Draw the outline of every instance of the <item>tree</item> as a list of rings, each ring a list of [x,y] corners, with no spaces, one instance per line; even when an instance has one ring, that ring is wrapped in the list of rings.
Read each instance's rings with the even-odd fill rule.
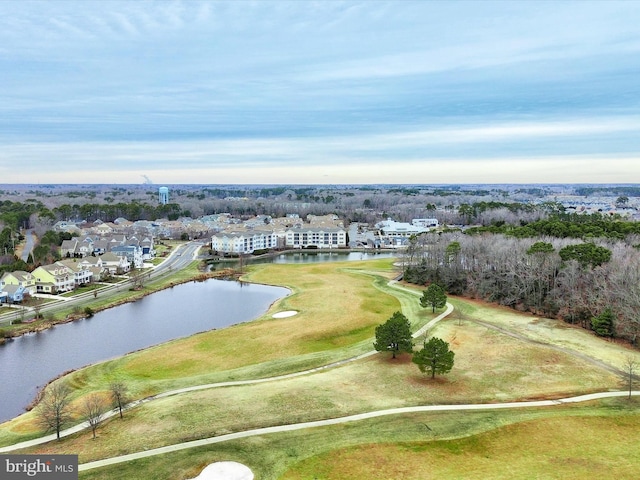
[[[92,431],[94,440],[96,437],[96,429],[103,419],[107,410],[107,407],[103,397],[97,394],[91,394],[84,399],[82,410],[82,415],[89,425]]]
[[[635,373],[638,363],[633,356],[627,356],[625,363],[625,369],[628,376],[628,390],[629,392],[628,399],[631,400],[631,398]]]
[[[424,292],[420,300],[420,303],[423,308],[430,306],[432,307],[432,313],[434,313],[436,308],[441,308],[446,305],[447,297],[444,288],[439,285],[433,282]]]
[[[444,374],[449,372],[452,368],[454,364],[454,352],[450,350],[448,342],[436,337],[432,338],[424,342],[423,349],[417,352],[413,355],[412,362],[416,364],[422,373],[430,372],[433,379],[436,374]]]
[[[624,196],[619,196],[616,201],[616,206],[622,207],[627,205],[629,200],[628,196],[626,196],[622,195]]]
[[[400,312],[395,312],[385,323],[378,326],[375,331],[376,341],[373,347],[378,351],[392,351],[392,358],[396,358],[396,354],[403,352],[411,353],[413,350],[413,344],[409,320]]]
[[[589,265],[593,268],[607,262],[611,259],[612,251],[604,247],[598,246],[592,243],[581,243],[583,244],[569,245],[561,249],[559,252],[561,259],[566,262],[570,260],[576,260],[583,266]]]
[[[111,395],[113,404],[115,408],[118,408],[119,412],[120,418],[123,418],[122,410],[127,401],[127,388],[125,384],[121,382],[112,382],[110,386]]]
[[[601,314],[597,316],[592,318],[591,323],[593,331],[599,336],[608,337],[613,336],[614,330],[614,324],[615,316],[611,309],[607,307]]]
[[[60,433],[62,429],[71,419],[70,405],[71,397],[70,399],[71,390],[63,383],[55,382],[46,391],[37,408],[37,414],[41,425],[48,431],[55,431],[58,441],[60,438]]]
[[[132,287],[135,291],[144,288],[145,282],[145,275],[148,275],[140,268],[136,268],[132,266],[132,268],[130,272],[129,277],[132,283]]]

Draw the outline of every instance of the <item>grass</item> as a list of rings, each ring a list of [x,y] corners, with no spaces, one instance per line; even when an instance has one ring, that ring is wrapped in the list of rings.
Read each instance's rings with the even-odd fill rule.
[[[286,266],[266,265],[253,267],[249,276],[256,275],[258,281],[267,277],[290,287],[294,294],[276,305],[260,319],[221,330],[211,331],[151,348],[74,372],[65,379],[75,390],[76,396],[107,389],[113,380],[125,382],[136,399],[173,388],[239,378],[258,378],[318,366],[369,350],[375,326],[401,307],[397,298],[377,290],[376,284],[387,283],[370,276],[341,271],[341,266],[336,264],[323,264],[288,270]],[[7,423],[0,431],[0,445],[14,440],[15,424],[23,423],[22,434],[30,429],[23,426],[31,420],[18,419]],[[271,312],[296,308],[300,313],[294,317],[278,320],[271,318]],[[383,274],[390,272],[390,261],[378,263]]]
[[[162,478],[173,479],[193,478],[208,464],[217,461],[238,461],[250,467],[258,480],[333,479],[429,479],[568,478],[580,479],[589,477],[590,472],[605,473],[594,478],[634,479],[640,465],[640,459],[637,455],[636,433],[640,423],[640,411],[635,407],[605,402],[601,405],[506,411],[455,413],[450,412],[397,415],[333,426],[260,436],[172,453],[80,473],[82,480],[106,480]],[[575,464],[585,467],[573,471]],[[561,433],[557,436],[548,435],[552,431]],[[601,465],[606,465],[610,470],[604,471]]]
[[[406,354],[395,361],[383,354],[311,375],[255,385],[206,390],[157,400],[127,412],[124,420],[114,419],[100,426],[95,442],[88,431],[32,450],[28,453],[79,453],[81,462],[254,428],[342,416],[372,410],[423,404],[480,403],[524,399],[555,398],[584,392],[620,388],[622,379],[569,353],[591,351],[590,356],[611,359],[616,356],[600,353],[627,350],[591,336],[570,336],[572,343],[547,332],[566,330],[559,324],[476,302],[452,298],[457,308],[452,318],[437,325],[431,333],[447,340],[456,354],[453,372],[434,381],[421,374]],[[576,478],[565,465],[576,464],[575,472],[599,474],[606,466],[620,479],[638,465],[629,436],[638,425],[640,414],[637,401],[612,400],[595,404],[511,411],[418,414],[404,415],[222,443],[82,473],[80,478],[192,478],[212,460],[235,460],[247,464],[259,478],[429,478],[436,473],[442,478],[507,478],[539,478]],[[416,328],[433,317],[428,309],[419,308],[418,295],[387,286],[393,274],[389,259],[345,264],[265,265],[251,267],[247,277],[253,281],[289,286],[292,292],[256,321],[179,340],[75,372],[66,378],[79,396],[104,389],[114,378],[125,382],[136,397],[183,386],[240,378],[257,378],[305,369],[371,350],[375,326],[401,308]],[[0,444],[12,443],[36,434],[32,415],[28,414],[2,425]],[[607,446],[606,461],[592,462],[589,442],[598,444],[601,430]],[[272,312],[298,310],[296,317],[272,319]],[[567,352],[524,340],[563,345]],[[519,337],[485,326],[480,321],[517,333]],[[555,434],[571,428],[582,437]]]
[[[535,341],[563,347],[623,370],[628,357],[635,358],[636,362],[640,364],[640,352],[626,345],[605,340],[582,328],[568,324],[560,320],[548,319],[525,313],[520,313],[506,307],[498,306],[484,302],[459,298],[450,298],[456,309],[455,318],[482,321],[521,335]]]
[[[417,480],[450,478],[479,479],[524,479],[533,478],[556,479],[612,478],[621,479],[635,479],[640,469],[640,458],[637,454],[637,430],[640,426],[640,413],[631,415],[615,416],[576,416],[570,415],[549,417],[515,423],[480,434],[449,440],[422,441],[385,443],[379,442],[338,449],[310,457],[294,466],[282,476],[282,480],[315,479],[334,479],[347,480],[401,478],[407,480]]]
[[[126,413],[126,421],[114,420],[101,427],[99,442],[89,441],[89,431],[57,444],[31,450],[49,453],[48,447],[59,453],[78,453],[82,462],[186,441],[256,428],[332,418],[381,409],[430,404],[490,403],[497,400],[514,400],[563,397],[583,392],[617,387],[619,378],[605,371],[584,369],[580,360],[561,352],[549,352],[547,347],[529,344],[473,323],[449,321],[436,326],[435,334],[451,342],[456,355],[456,365],[450,375],[433,380],[420,373],[406,354],[393,361],[389,355],[378,355],[315,374],[267,383],[205,390],[162,399]],[[77,389],[84,386],[73,383]]]

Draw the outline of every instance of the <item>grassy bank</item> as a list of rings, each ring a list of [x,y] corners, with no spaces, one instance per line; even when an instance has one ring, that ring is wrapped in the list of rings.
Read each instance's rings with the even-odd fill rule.
[[[259,384],[204,390],[161,399],[126,413],[125,422],[115,419],[102,426],[99,441],[91,442],[89,432],[79,434],[62,442],[31,450],[41,452],[78,453],[83,462],[187,441],[256,428],[332,418],[381,409],[418,405],[480,403],[564,397],[586,392],[618,388],[620,378],[599,368],[585,369],[582,361],[570,354],[551,350],[547,346],[529,343],[469,321],[454,318],[440,323],[432,333],[449,341],[456,354],[456,366],[449,375],[433,380],[420,373],[407,354],[394,360],[388,355],[377,355],[336,368],[300,377]],[[77,389],[83,388],[75,374],[70,377]],[[365,347],[371,350],[371,338]]]
[[[126,412],[124,420],[115,418],[101,425],[95,441],[87,431],[50,444],[30,449],[29,453],[78,453],[82,462],[250,429],[337,417],[368,411],[413,405],[483,403],[560,397],[622,387],[622,378],[596,364],[585,363],[586,352],[595,360],[614,363],[619,356],[636,353],[592,336],[573,335],[555,322],[473,301],[452,298],[457,311],[430,332],[448,341],[456,354],[452,373],[432,380],[420,373],[407,354],[395,360],[383,354],[312,374],[268,383],[203,390],[160,399]],[[611,442],[619,479],[638,462],[621,460],[633,448],[627,437],[638,424],[638,402],[620,400],[581,405],[510,411],[413,414],[227,442],[82,473],[82,478],[191,478],[213,460],[238,460],[252,468],[258,478],[417,478],[431,478],[430,465],[445,478],[504,478],[507,470],[487,470],[486,452],[495,455],[492,462],[514,462],[514,478],[528,478],[524,473],[535,466],[530,455],[548,456],[557,449],[557,458],[583,465],[587,472],[601,466],[590,464],[580,439],[563,451],[564,435],[556,435],[557,429],[574,428],[593,442],[597,430],[606,430],[606,440]],[[66,378],[78,402],[84,394],[105,390],[112,380],[124,381],[137,398],[176,388],[234,379],[259,378],[297,371],[342,359],[371,350],[375,327],[400,308],[410,318],[415,330],[433,317],[429,309],[420,308],[417,294],[386,285],[394,275],[390,259],[360,262],[295,265],[260,265],[249,268],[246,280],[286,286],[293,292],[256,321],[171,342],[75,372]],[[30,413],[1,426],[0,443],[7,444],[37,434],[34,418]],[[298,315],[276,320],[271,314],[285,310],[297,310]],[[407,465],[409,476],[394,474],[402,463]],[[555,463],[551,461],[543,467],[543,478],[577,478],[544,476]],[[528,438],[541,445],[524,444]],[[518,451],[524,458],[515,462]]]
[[[640,423],[640,411],[615,402],[607,402],[601,405],[508,411],[454,413],[408,414],[374,419],[334,426],[261,436],[177,452],[84,472],[79,475],[82,480],[145,480],[149,478],[184,479],[193,478],[208,464],[217,461],[238,461],[249,466],[259,480],[329,479],[333,480],[352,479],[485,479],[526,478],[581,479],[590,477],[592,471],[599,478],[635,479],[640,463],[635,436]]]
[[[241,378],[257,378],[291,372],[321,365],[369,350],[375,326],[401,307],[401,302],[395,297],[378,289],[386,287],[386,278],[343,271],[345,264],[323,264],[318,266],[286,265],[259,265],[251,268],[246,279],[286,286],[292,290],[292,295],[273,305],[269,312],[255,321],[220,330],[211,331],[167,343],[73,372],[64,379],[74,390],[74,396],[78,398],[87,393],[105,391],[113,380],[121,381],[127,385],[133,398],[141,398],[174,388]],[[37,435],[32,414],[27,414],[3,425],[0,431],[0,444],[14,443],[16,437]],[[376,261],[375,265],[369,263],[368,268],[378,268],[381,275],[391,276],[391,261]],[[294,318],[272,319],[272,312],[293,309],[299,312]],[[357,264],[349,267],[357,269]]]

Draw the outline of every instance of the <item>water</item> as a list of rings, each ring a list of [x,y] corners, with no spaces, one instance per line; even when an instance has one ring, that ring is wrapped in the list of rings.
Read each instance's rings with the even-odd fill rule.
[[[265,312],[272,303],[289,292],[284,288],[216,280],[193,282],[157,292],[133,303],[129,303],[100,312],[91,318],[56,326],[43,332],[26,335],[7,342],[0,350],[0,423],[22,413],[27,405],[35,398],[37,391],[49,381],[67,371],[116,357],[170,340],[251,320]],[[256,263],[302,263],[336,261],[353,261],[393,257],[394,253],[342,252],[326,252],[300,251],[252,261]]]
[[[254,319],[265,312],[274,301],[285,296],[289,291],[284,288],[216,280],[210,280],[203,282],[194,282],[181,285],[152,294],[136,302],[126,304],[97,313],[94,317],[56,326],[42,332],[21,336],[0,347],[0,423],[23,413],[24,409],[35,397],[38,389],[57,376],[67,371],[112,358],[170,340],[203,331],[220,328]]]
[[[396,254],[387,252],[380,253],[356,252],[321,252],[306,251],[302,252],[288,253],[279,255],[273,259],[273,263],[311,263],[320,262],[343,261],[354,261],[387,258],[393,258]]]
[[[243,259],[246,264],[255,264],[274,263],[278,264],[289,263],[308,263],[340,261],[355,261],[388,258],[395,258],[397,254],[390,252],[339,252],[341,251],[332,252],[308,250],[297,252],[288,252],[273,256],[258,258],[247,257]],[[211,270],[222,269],[227,267],[236,265],[239,261],[225,262],[212,263],[210,266]]]

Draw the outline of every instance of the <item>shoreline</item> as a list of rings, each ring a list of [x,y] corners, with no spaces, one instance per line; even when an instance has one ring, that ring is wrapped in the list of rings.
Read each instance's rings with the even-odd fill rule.
[[[147,287],[142,287],[146,290],[137,290],[129,289],[132,295],[124,299],[111,302],[101,307],[91,308],[92,311],[90,315],[83,311],[78,313],[70,313],[63,318],[55,319],[47,319],[33,320],[28,323],[24,322],[15,325],[27,326],[27,328],[11,331],[5,331],[4,336],[0,338],[0,346],[6,342],[24,335],[44,331],[57,325],[64,324],[83,319],[89,318],[99,312],[122,305],[138,301],[147,296],[165,289],[194,281],[205,281],[210,279],[219,278],[227,279],[232,278],[237,280],[239,275],[234,273],[228,269],[223,270],[208,272],[201,272],[191,277],[179,280],[175,280],[165,285],[151,288]]]

